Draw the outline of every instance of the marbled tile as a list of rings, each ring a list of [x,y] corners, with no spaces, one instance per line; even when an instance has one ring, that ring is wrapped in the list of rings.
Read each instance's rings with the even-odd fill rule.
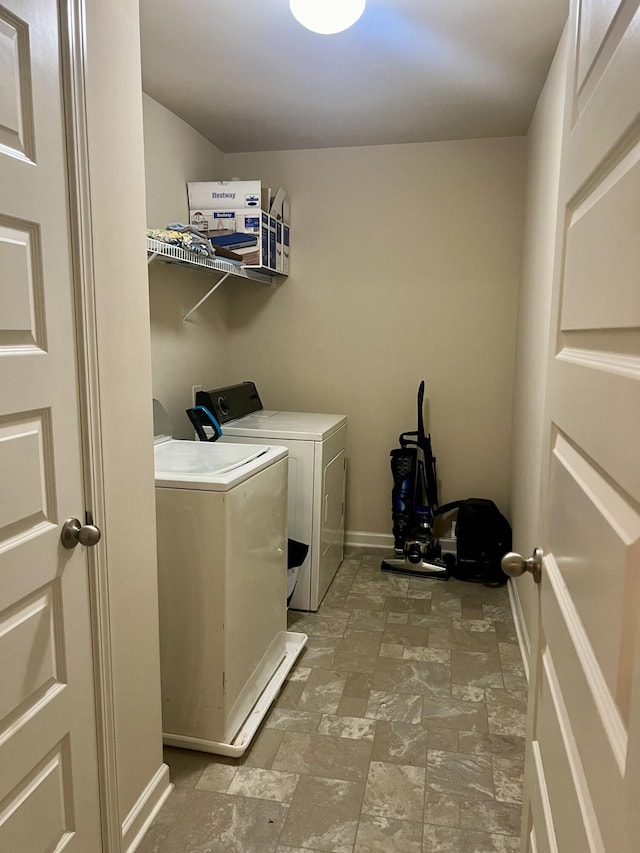
[[[316,731],[322,715],[321,712],[313,711],[303,711],[275,708],[269,714],[266,724],[268,728],[275,729],[282,729],[294,731],[311,733]]]
[[[445,616],[436,616],[428,614],[414,613],[409,612],[408,615],[408,620],[409,624],[429,628],[436,627],[450,629],[452,620]]]
[[[468,631],[485,633],[490,632],[495,633],[495,624],[489,620],[464,618],[452,618],[452,628],[458,630],[468,630]]]
[[[376,724],[371,756],[372,760],[383,762],[398,763],[405,765],[426,766],[428,732],[423,726],[400,722],[391,722],[379,720]]]
[[[308,853],[309,848],[292,847],[288,845],[279,845],[275,853]]]
[[[423,825],[419,823],[387,818],[379,816],[362,815],[359,823],[354,853],[389,853],[389,851],[402,851],[402,853],[421,853],[422,847]]]
[[[205,769],[196,786],[197,790],[203,790],[220,793],[225,793],[239,768],[231,765],[212,763]]]
[[[343,656],[365,657],[366,656],[377,655],[381,641],[381,633],[376,631],[369,631],[348,629],[339,643],[336,650],[336,657]]]
[[[446,588],[445,583],[448,587],[448,581],[444,581],[439,578],[420,577],[414,576],[409,576],[409,590],[418,592],[428,590],[437,592],[441,592]]]
[[[452,655],[452,681],[458,684],[500,688],[504,686],[502,670],[498,654],[492,653],[461,651],[453,650]],[[487,634],[476,634],[476,636],[491,636]]]
[[[356,717],[365,717],[366,709],[368,703],[368,699],[362,699],[355,697],[348,697],[343,695],[336,713],[337,716]]]
[[[469,731],[487,731],[488,727],[486,707],[484,703],[468,702],[462,700],[425,696],[423,707],[423,723],[429,727],[446,728],[451,728]]]
[[[427,728],[428,736],[428,749],[451,752],[458,752],[458,731],[453,728],[443,728],[435,727],[430,724]]]
[[[486,800],[468,799],[462,798],[460,802],[460,828],[514,836],[520,834],[521,816],[521,808],[515,805]]]
[[[496,634],[491,632],[480,632],[434,626],[430,628],[428,645],[434,648],[445,648],[459,651],[493,653],[497,655],[498,645]]]
[[[278,839],[288,813],[288,806],[281,803],[203,791],[193,790],[183,809],[165,839],[163,849],[170,853],[185,851],[192,853],[274,853],[278,845]]]
[[[248,749],[240,759],[240,763],[245,766],[257,767],[265,769],[270,769],[273,760],[279,748],[284,735],[284,729],[269,728],[265,722],[254,738]]]
[[[271,800],[278,802],[288,803],[292,800],[299,778],[297,774],[278,771],[247,767],[239,767],[227,790],[228,794]]]
[[[356,837],[363,788],[362,784],[326,778],[301,777],[288,813],[280,839],[281,845],[289,845],[298,848],[326,851],[334,853],[351,853]]]
[[[310,636],[298,660],[306,667],[318,667],[329,668],[332,666],[337,647],[339,642],[339,638],[325,638],[321,639]]]
[[[380,647],[379,656],[382,657],[396,659],[403,659],[405,647],[400,644],[392,644],[383,642]]]
[[[508,803],[522,804],[524,764],[522,757],[507,758],[494,756],[492,760],[496,800]]]
[[[413,660],[428,661],[446,664],[451,664],[451,654],[450,650],[444,649],[433,649],[426,647],[409,647],[404,648],[403,657],[406,660]]]
[[[183,788],[179,789],[174,788],[171,793],[165,801],[160,812],[155,819],[155,823],[161,825],[172,825],[179,815],[192,789]],[[235,772],[235,767],[227,767],[231,772],[232,776]]]
[[[372,761],[369,770],[362,811],[367,814],[412,821],[422,821],[424,810],[425,776],[424,768],[405,765]]]
[[[386,612],[386,620],[388,625],[395,624],[408,624],[409,614],[406,612],[402,613],[390,612]]]
[[[351,593],[355,595],[383,595],[387,597],[398,597],[405,598],[407,594],[409,584],[407,580],[394,575],[386,574],[381,574],[377,580],[371,580],[361,577],[360,572],[354,582],[351,589]]]
[[[518,639],[517,634],[513,620],[503,621],[493,619],[492,621],[495,627],[497,637],[500,642],[504,642],[518,644]]]
[[[348,624],[348,628],[352,630],[383,631],[386,623],[386,613],[383,611],[379,611],[352,609]]]
[[[171,824],[164,824],[158,823],[156,818],[156,821],[147,832],[141,843],[136,849],[137,853],[161,853],[168,850],[165,846],[165,840],[171,830]]]
[[[311,672],[311,668],[303,666],[297,665],[291,671],[287,679],[288,682],[293,682],[304,681],[308,680],[309,676]]]
[[[342,592],[335,590],[327,594],[323,600],[322,605],[322,614],[328,616],[333,616],[335,610],[335,614],[338,615],[345,609],[348,592]]]
[[[415,626],[407,624],[388,624],[383,634],[382,642],[388,644],[397,644],[412,647],[427,647],[428,629],[421,626]]]
[[[423,701],[421,695],[399,694],[373,690],[370,694],[365,713],[365,717],[379,720],[394,721],[416,724],[421,722]]]
[[[487,689],[487,710],[489,722],[489,729],[490,733],[520,736],[526,736],[527,693],[523,691],[511,691],[496,689]]]
[[[388,612],[413,614],[426,616],[431,614],[431,598],[421,598],[395,597],[387,596],[385,600],[384,610]]]
[[[499,602],[489,603],[483,602],[482,606],[483,610],[484,618],[499,622],[508,623],[513,621],[511,607],[508,599]]]
[[[425,797],[425,823],[456,828],[460,827],[460,809],[459,798],[453,795],[436,793],[431,791],[427,791]]]
[[[212,759],[210,755],[202,752],[170,747],[165,747],[163,751],[164,760],[170,768],[170,781],[178,788],[184,787],[191,788],[195,787],[207,766],[211,763]]]
[[[452,596],[446,593],[442,593],[434,592],[432,599],[432,604],[431,613],[435,616],[444,616],[452,618],[456,617],[460,618],[462,611],[462,602],[460,597],[456,596]]]
[[[509,691],[526,691],[528,688],[528,682],[523,670],[519,672],[503,669],[503,675],[504,687]]]
[[[494,799],[494,790],[491,759],[485,756],[480,756],[432,750],[428,750],[427,763],[427,781],[428,789],[435,792],[463,796]]]
[[[450,696],[451,668],[446,664],[423,661],[404,660],[400,661],[380,658],[376,664],[372,684],[373,690],[395,693],[424,694],[428,696],[435,696],[446,697]]]
[[[376,724],[374,720],[357,717],[341,716],[323,715],[318,730],[317,734],[328,735],[357,740],[373,740],[376,728]]]
[[[459,744],[458,750],[463,753],[493,755],[501,757],[523,758],[525,747],[525,741],[524,737],[501,735],[480,732],[460,731],[458,735]]]
[[[524,670],[522,656],[518,645],[514,643],[499,642],[499,651],[501,662],[503,668],[520,672]]]
[[[352,609],[364,609],[374,611],[381,611],[385,609],[386,596],[379,594],[356,594],[350,593],[345,602],[345,607]]]
[[[304,689],[296,708],[302,711],[318,711],[329,714],[335,714],[342,696],[346,680],[344,675],[334,671],[319,669],[315,668],[304,685]]]
[[[276,698],[274,705],[277,708],[293,710],[297,708],[305,687],[305,682],[301,681],[286,681]]]
[[[472,702],[485,702],[486,700],[485,688],[467,684],[453,684],[452,686],[452,698]]]
[[[342,638],[347,624],[347,619],[330,616],[325,616],[319,613],[300,613],[289,619],[292,630],[305,633],[314,638]]]
[[[423,853],[519,853],[520,847],[520,841],[518,836],[509,836],[464,830],[427,824],[424,828],[423,843]]]
[[[462,607],[462,619],[480,620],[484,620],[484,615],[480,598],[468,595],[461,595]]]
[[[286,733],[272,765],[272,769],[290,772],[350,781],[363,781],[366,777],[372,742],[364,740],[351,740],[344,738],[308,734],[290,731]]]
[[[343,697],[362,698],[368,698],[371,687],[372,677],[372,673],[353,672],[347,674],[345,685],[343,692]]]

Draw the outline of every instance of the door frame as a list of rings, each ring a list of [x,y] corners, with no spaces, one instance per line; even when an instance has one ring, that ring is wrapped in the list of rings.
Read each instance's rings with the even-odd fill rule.
[[[100,542],[87,551],[93,662],[99,789],[102,843],[105,853],[119,853],[122,848],[122,834],[118,803],[114,699],[109,605],[108,542],[104,481],[102,429],[97,337],[98,327],[95,300],[95,266],[89,161],[89,133],[86,106],[86,0],[67,0],[59,6],[60,26],[61,75],[67,162],[69,221],[71,236],[72,285],[76,350],[84,507],[104,533]]]

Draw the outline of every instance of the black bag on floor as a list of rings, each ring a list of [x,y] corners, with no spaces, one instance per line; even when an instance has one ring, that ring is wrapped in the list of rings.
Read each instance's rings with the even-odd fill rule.
[[[474,498],[451,502],[436,509],[436,516],[442,516],[457,509],[456,534],[457,555],[455,567],[451,568],[450,575],[460,580],[481,583],[490,586],[503,586],[509,578],[501,569],[501,557],[512,549],[512,530],[507,520],[491,500]]]

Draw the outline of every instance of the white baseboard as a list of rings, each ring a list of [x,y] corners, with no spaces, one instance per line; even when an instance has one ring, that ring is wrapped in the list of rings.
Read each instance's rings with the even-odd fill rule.
[[[510,603],[519,645],[523,661],[523,664],[527,681],[529,681],[531,646],[530,638],[528,634],[520,599],[518,588],[514,580],[510,580],[508,586]]]
[[[345,546],[352,547],[373,548],[390,551],[393,551],[394,541],[393,535],[376,533],[364,531],[345,531]]]
[[[174,786],[170,783],[169,774],[169,767],[163,763],[143,792],[138,800],[125,819],[122,825],[122,853],[133,853],[137,849],[154,819],[161,809]]]

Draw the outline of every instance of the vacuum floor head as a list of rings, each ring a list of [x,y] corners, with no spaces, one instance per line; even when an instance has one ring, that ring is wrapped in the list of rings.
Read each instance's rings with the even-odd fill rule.
[[[418,576],[448,580],[449,576],[449,568],[446,562],[438,556],[427,560],[423,559],[416,563],[403,556],[401,557],[393,557],[383,560],[380,567],[383,571],[403,573]]]

